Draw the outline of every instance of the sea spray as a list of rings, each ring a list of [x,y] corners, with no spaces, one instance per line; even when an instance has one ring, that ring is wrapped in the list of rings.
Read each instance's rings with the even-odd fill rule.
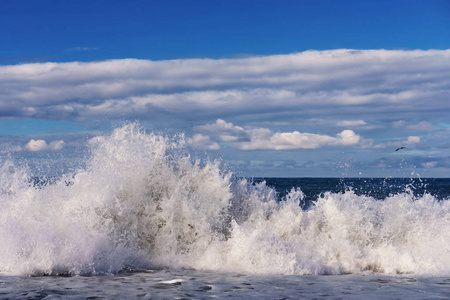
[[[0,272],[6,274],[94,274],[115,273],[125,269],[160,268],[190,268],[261,274],[338,274],[376,272],[392,274],[403,273],[442,275],[450,274],[450,201],[437,201],[429,193],[418,197],[408,192],[394,194],[381,201],[348,190],[342,193],[322,193],[307,210],[301,188],[293,189],[279,200],[274,189],[262,182],[258,183],[237,177],[222,167],[220,161],[198,160],[186,150],[183,136],[172,138],[147,132],[137,124],[133,123],[114,130],[111,135],[99,138],[83,168],[44,185],[33,185],[31,170],[8,161],[3,162],[0,168]]]

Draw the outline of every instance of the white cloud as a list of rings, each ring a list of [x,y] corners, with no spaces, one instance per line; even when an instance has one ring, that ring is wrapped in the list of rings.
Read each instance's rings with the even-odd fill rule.
[[[48,148],[48,144],[43,140],[36,140],[32,139],[25,145],[25,149],[29,150],[30,151],[38,151],[45,150]]]
[[[433,131],[435,130],[434,126],[430,123],[425,121],[422,121],[415,125],[412,125],[408,126],[409,131],[410,130],[417,131]]]
[[[422,163],[421,166],[425,168],[434,168],[436,166],[438,162],[436,161],[429,161],[431,162]]]
[[[282,150],[305,149],[314,149],[324,145],[329,144],[333,141],[333,138],[328,136],[315,134],[305,133],[301,133],[297,131],[292,132],[278,133],[272,133],[268,139],[264,139],[254,138],[249,142],[243,143],[239,145],[240,149],[247,150],[258,150],[263,149]]]
[[[418,136],[408,136],[406,140],[400,140],[383,143],[376,144],[374,147],[375,148],[396,148],[402,146],[409,145],[420,144],[421,142],[421,138]]]
[[[56,141],[54,141],[49,144],[44,140],[38,139],[40,140],[36,140],[32,139],[24,146],[26,150],[34,152],[38,151],[51,150],[57,151],[63,149],[66,143],[62,140]]]
[[[297,131],[291,132],[272,133],[267,131],[266,136],[262,137],[256,134],[251,136],[251,141],[239,143],[238,147],[243,150],[259,150],[263,149],[280,150],[309,149],[315,149],[326,146],[346,146],[355,145],[359,142],[360,137],[350,130],[344,130],[335,137],[324,135],[308,133],[301,133]]]
[[[196,148],[212,150],[218,150],[220,149],[220,145],[216,142],[212,142],[208,136],[205,136],[201,134],[196,134],[192,137],[187,140],[188,145],[189,145]]]
[[[214,138],[223,142],[232,142],[235,147],[242,150],[283,150],[306,149],[315,149],[326,146],[350,146],[357,145],[362,138],[351,130],[345,130],[339,133],[335,137],[324,135],[309,133],[301,133],[297,131],[291,132],[273,132],[267,128],[246,129],[227,122],[219,118],[216,123],[199,126],[195,129],[210,136],[200,134],[196,136],[195,140],[201,141],[204,143],[196,142],[191,142],[192,145],[210,143],[210,138]]]
[[[395,128],[404,127],[406,126],[406,121],[402,120],[398,120],[400,121],[396,121],[393,123],[393,127]]]
[[[216,123],[197,126],[197,130],[207,134],[217,136],[219,140],[224,142],[228,142],[249,141],[249,135],[242,127],[236,126],[221,119],[216,119]]]
[[[339,145],[355,145],[359,143],[361,138],[360,136],[356,134],[351,130],[345,130],[343,131],[337,135],[337,139],[336,143]]]
[[[435,131],[436,129],[431,123],[426,121],[422,121],[416,124],[409,124],[405,121],[404,120],[400,120],[393,123],[393,127],[396,128],[406,128],[407,130],[414,131],[422,131],[427,132]]]
[[[418,136],[410,136],[406,139],[408,140],[404,143],[407,144],[415,144],[420,143],[420,137]]]
[[[49,144],[49,149],[57,151],[63,149],[65,145],[65,142],[62,140],[58,140],[60,141],[54,141]]]
[[[338,122],[338,126],[346,127],[350,127],[357,126],[366,125],[367,123],[365,121],[361,120],[345,120]]]
[[[177,123],[177,129],[197,126],[199,136],[191,137],[192,145],[214,150],[225,144],[241,149],[315,149],[327,146],[348,146],[368,149],[418,145],[437,149],[444,139],[429,138],[443,130],[439,123],[447,123],[450,109],[450,50],[352,50],[340,49],[327,51],[308,51],[299,53],[232,59],[186,59],[159,61],[124,59],[95,62],[41,63],[0,66],[0,114],[3,118],[77,121],[94,120],[149,120],[156,129],[167,128]],[[24,149],[61,149],[65,144],[49,144],[36,141]]]
[[[417,50],[413,51],[363,50],[342,50],[310,51],[292,54],[232,59],[194,59],[159,61],[128,59],[83,63],[47,63],[0,66],[0,112],[3,116],[79,120],[104,117],[162,119],[167,118],[161,111],[176,117],[193,120],[206,114],[211,118],[218,118],[222,115],[249,116],[261,120],[286,121],[286,115],[293,119],[303,114],[318,117],[330,114],[358,118],[352,126],[362,124],[359,119],[364,116],[364,123],[374,118],[373,110],[379,115],[388,114],[401,120],[405,113],[436,116],[442,121],[445,117],[443,112],[449,110],[450,50]],[[428,123],[440,120],[429,118],[423,120]]]

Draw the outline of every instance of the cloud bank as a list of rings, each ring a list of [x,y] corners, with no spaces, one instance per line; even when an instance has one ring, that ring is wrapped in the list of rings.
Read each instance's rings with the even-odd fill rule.
[[[430,122],[432,115],[435,121],[444,121],[444,116],[438,112],[450,109],[450,50],[407,51],[369,50],[349,50],[312,51],[291,54],[235,59],[189,59],[158,61],[128,59],[83,63],[46,63],[0,66],[0,116],[60,120],[83,120],[89,118],[134,118],[163,120],[168,116],[190,122],[206,118],[211,121],[226,116],[243,119],[250,115],[257,121],[266,120],[277,121],[302,117],[334,118],[343,124],[360,125],[373,120],[373,114],[382,114],[393,121],[403,120],[406,113],[420,121]],[[355,118],[340,119],[343,115]]]
[[[273,132],[267,128],[246,129],[227,122],[219,118],[214,124],[201,125],[196,128],[200,133],[195,136],[189,143],[194,146],[214,150],[219,149],[219,143],[210,141],[216,139],[222,142],[230,142],[237,148],[241,150],[285,150],[308,149],[315,149],[326,146],[349,146],[356,145],[360,142],[361,137],[351,130],[345,130],[339,133],[334,137],[326,135],[307,133],[301,133],[297,131],[289,132]]]
[[[98,120],[144,120],[157,129],[175,128],[188,132],[187,143],[193,147],[211,150],[238,149],[241,161],[271,161],[271,157],[255,156],[256,151],[276,150],[281,165],[310,167],[320,153],[313,158],[305,156],[304,161],[288,164],[289,156],[280,154],[295,150],[327,148],[327,159],[338,161],[342,149],[359,150],[358,154],[379,155],[404,145],[409,149],[392,155],[415,155],[418,166],[428,169],[447,168],[450,128],[448,113],[450,109],[450,50],[362,50],[340,49],[325,51],[309,51],[291,54],[229,59],[184,59],[160,61],[125,59],[93,62],[41,63],[0,66],[0,120],[25,120],[34,119],[76,121],[80,122]],[[64,137],[68,144],[54,144],[45,142],[54,138],[34,136],[19,144],[12,144],[7,148],[32,151],[55,150],[77,144]],[[373,167],[393,164],[374,160]],[[88,141],[90,145],[99,142],[97,138]],[[427,160],[418,160],[421,154]],[[330,162],[323,160],[322,167]],[[333,152],[329,148],[339,149]]]

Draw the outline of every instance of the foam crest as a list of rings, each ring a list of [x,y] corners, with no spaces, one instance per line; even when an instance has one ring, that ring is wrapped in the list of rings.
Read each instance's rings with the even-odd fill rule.
[[[192,157],[185,148],[183,136],[171,138],[146,131],[134,122],[117,129],[94,147],[86,167],[46,185],[36,186],[31,183],[32,175],[28,169],[7,161],[0,166],[0,272],[7,274],[91,274],[114,273],[127,268],[135,269],[156,267],[191,268],[262,274],[337,274],[369,272],[431,274],[450,274],[449,201],[439,201],[427,194],[416,199],[411,193],[401,193],[380,201],[348,191],[344,193],[324,193],[308,210],[302,210],[303,192],[299,189],[292,189],[284,199],[278,199],[274,190],[265,184],[236,178],[222,167],[219,161],[201,161]]]
[[[448,201],[437,203],[431,195],[418,199],[412,199],[409,194],[395,195],[384,201],[377,201],[371,198],[358,196],[349,191],[343,194],[335,194],[327,193],[317,201],[315,205],[305,212],[300,209],[298,201],[287,201],[270,210],[265,210],[265,215],[257,214],[242,224],[234,224],[233,235],[229,241],[232,269],[241,267],[246,263],[245,270],[255,272],[290,274],[335,274],[358,273],[369,271],[393,274],[400,273],[433,274],[448,274],[450,269],[449,259],[449,208]]]

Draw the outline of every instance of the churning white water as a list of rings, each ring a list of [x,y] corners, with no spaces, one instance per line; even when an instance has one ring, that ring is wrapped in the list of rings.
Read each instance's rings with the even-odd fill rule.
[[[442,276],[450,275],[450,201],[439,201],[427,194],[417,198],[409,193],[396,194],[380,201],[348,191],[344,193],[324,193],[308,210],[302,210],[299,204],[303,198],[302,190],[294,189],[281,201],[277,200],[275,191],[263,183],[255,184],[245,179],[236,178],[217,161],[201,161],[191,157],[185,147],[183,137],[171,138],[144,131],[138,124],[130,124],[117,129],[109,136],[99,138],[85,167],[71,174],[66,174],[53,183],[42,186],[33,185],[31,172],[26,168],[17,166],[11,161],[2,161],[0,169],[0,274],[94,274],[115,273],[125,269],[180,268],[252,274],[360,274],[370,272],[390,274],[407,273]]]

